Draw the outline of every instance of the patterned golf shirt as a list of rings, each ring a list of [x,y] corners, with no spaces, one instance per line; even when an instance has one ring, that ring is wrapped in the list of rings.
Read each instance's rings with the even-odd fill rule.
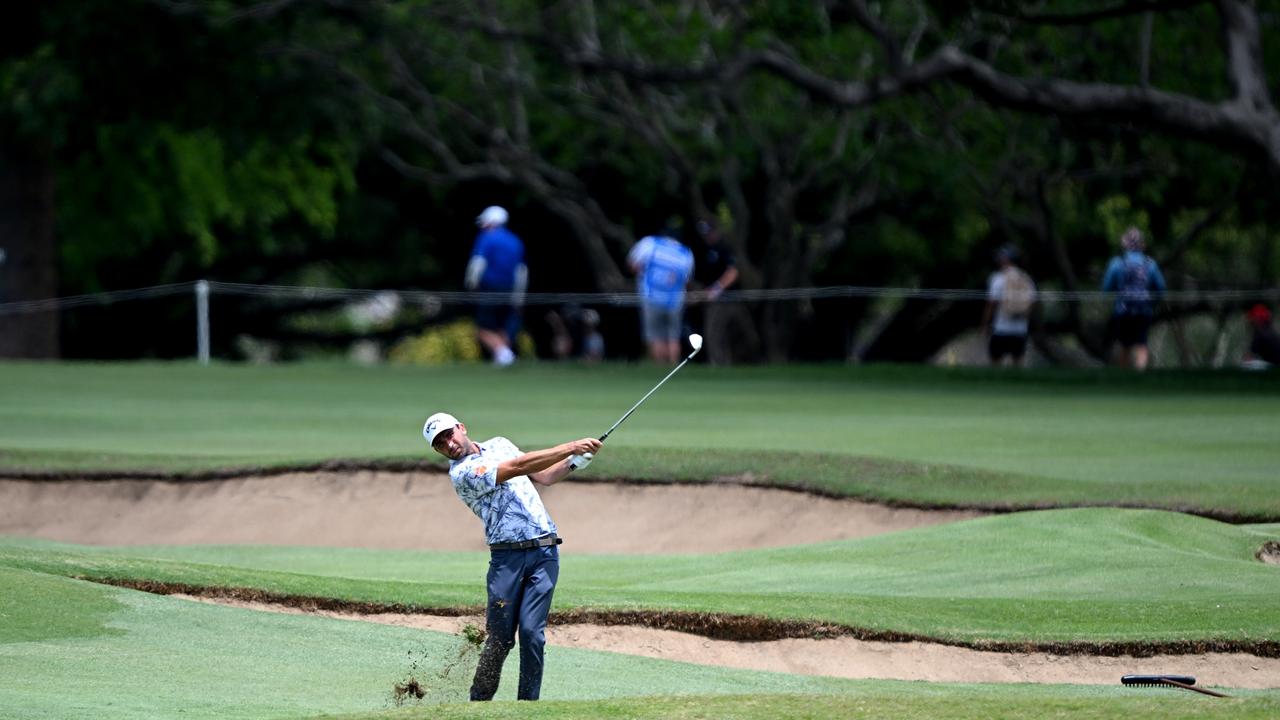
[[[477,444],[480,452],[451,462],[449,471],[452,483],[458,496],[481,520],[484,525],[488,544],[524,541],[557,532],[556,526],[549,516],[531,480],[526,476],[516,476],[501,484],[495,482],[498,465],[523,454],[516,446],[504,437],[495,437]]]

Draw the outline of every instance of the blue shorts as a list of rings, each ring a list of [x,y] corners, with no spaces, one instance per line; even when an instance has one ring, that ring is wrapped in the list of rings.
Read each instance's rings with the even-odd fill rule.
[[[515,307],[508,305],[477,305],[475,315],[476,325],[481,329],[494,331],[507,332],[512,319],[516,314]]]

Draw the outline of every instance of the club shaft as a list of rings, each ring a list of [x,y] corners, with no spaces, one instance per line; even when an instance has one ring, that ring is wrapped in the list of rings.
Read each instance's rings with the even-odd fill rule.
[[[698,350],[695,349],[678,365],[660,381],[634,405],[598,439],[602,442],[619,426],[650,396],[697,354]]]

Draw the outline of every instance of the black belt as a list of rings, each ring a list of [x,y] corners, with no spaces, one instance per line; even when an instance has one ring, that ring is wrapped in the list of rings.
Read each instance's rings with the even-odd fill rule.
[[[531,540],[505,543],[498,543],[489,545],[490,550],[517,550],[528,549],[558,545],[563,543],[563,539],[554,535],[549,535],[537,538]]]

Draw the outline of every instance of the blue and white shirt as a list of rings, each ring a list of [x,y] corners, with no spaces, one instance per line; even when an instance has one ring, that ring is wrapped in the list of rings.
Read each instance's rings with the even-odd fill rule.
[[[674,238],[663,236],[646,236],[639,241],[628,254],[628,263],[634,267],[640,268],[638,276],[638,291],[647,305],[670,309],[678,309],[683,305],[686,286],[693,271],[694,261],[692,251]]]
[[[549,516],[531,480],[526,476],[516,476],[501,484],[497,483],[496,476],[498,465],[523,453],[505,437],[495,437],[477,444],[479,452],[450,463],[450,477],[457,495],[484,523],[487,544],[525,541],[556,532],[557,528]]]

